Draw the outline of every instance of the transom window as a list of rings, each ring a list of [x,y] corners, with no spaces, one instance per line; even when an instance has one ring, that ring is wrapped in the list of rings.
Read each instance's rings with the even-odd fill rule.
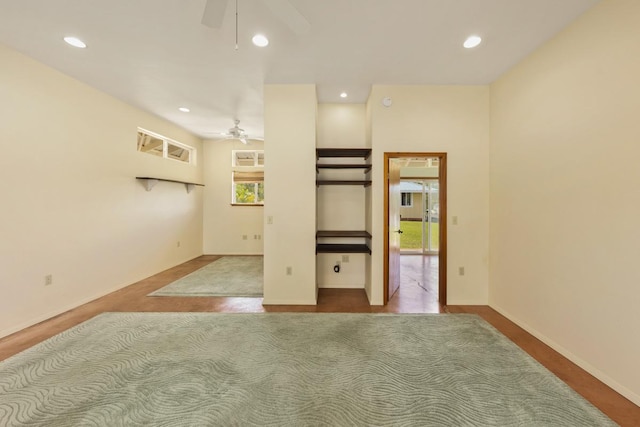
[[[232,204],[237,205],[264,205],[264,150],[232,150]]]
[[[195,164],[195,149],[187,145],[170,139],[158,134],[139,128],[138,127],[137,140],[137,151],[145,153],[190,164]]]

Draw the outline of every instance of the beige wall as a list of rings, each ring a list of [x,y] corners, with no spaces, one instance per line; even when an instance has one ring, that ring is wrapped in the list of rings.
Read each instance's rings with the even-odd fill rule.
[[[203,158],[204,170],[204,194],[203,249],[205,254],[219,254],[223,255],[240,254],[263,254],[263,220],[264,208],[260,206],[231,206],[232,182],[232,150],[263,150],[264,144],[259,141],[251,141],[251,145],[245,145],[237,140],[225,140],[221,141],[205,141]],[[242,239],[246,234],[247,240]]]
[[[637,330],[640,320],[640,274],[636,266],[640,253],[640,228],[638,224],[640,168],[637,163],[640,158],[640,84],[640,57],[637,53],[640,42],[640,2],[633,0],[605,0],[492,85],[491,204],[491,272],[490,305],[498,310],[640,405],[640,341]]]
[[[0,213],[0,337],[8,334],[202,254],[202,189],[198,187],[188,195],[183,184],[159,183],[148,193],[134,176],[155,176],[201,182],[203,165],[190,166],[136,151],[136,133],[139,126],[196,147],[201,155],[201,141],[178,127],[125,104],[1,45],[0,46],[0,196],[2,202]],[[44,286],[44,276],[53,275],[53,285]]]
[[[264,213],[266,222],[264,229],[264,304],[315,304],[317,296],[315,242],[316,220],[316,194],[315,190],[316,170],[316,125],[317,103],[315,85],[265,85],[264,92],[265,116],[265,198]],[[292,275],[286,275],[287,267],[291,267]],[[273,218],[273,223],[269,225],[269,218]]]
[[[365,230],[365,189],[361,186],[319,186],[317,190],[317,212],[318,230]],[[318,104],[317,148],[365,148],[365,104]],[[365,260],[366,254],[347,254],[348,262],[342,262],[342,254],[317,254],[317,276],[318,286],[322,288],[363,288],[365,283]],[[321,177],[331,179],[349,179],[360,180],[364,179],[363,170],[321,170]],[[356,241],[352,239],[331,239],[326,242],[339,243],[364,243],[364,239]],[[335,163],[340,162],[353,163],[355,159],[326,159]],[[338,261],[341,265],[341,273],[335,273],[333,269]]]
[[[383,278],[384,183],[383,178],[384,152],[446,152],[448,156],[448,216],[458,215],[458,225],[450,225],[448,229],[448,304],[486,304],[488,300],[489,171],[489,88],[485,86],[390,86],[374,85],[370,95],[373,177],[372,196],[372,282],[369,296],[372,304],[382,304]],[[389,108],[384,107],[380,101],[385,97],[391,97],[394,104]],[[456,275],[460,266],[465,267],[466,276]]]

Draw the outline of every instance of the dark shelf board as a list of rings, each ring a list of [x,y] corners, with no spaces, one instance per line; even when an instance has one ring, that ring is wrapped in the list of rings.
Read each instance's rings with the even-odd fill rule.
[[[317,180],[316,183],[318,186],[323,185],[362,185],[366,187],[371,185],[371,180]]]
[[[136,179],[141,180],[154,180],[166,182],[171,182],[175,183],[192,185],[199,186],[204,186],[204,184],[195,183],[177,180],[168,179],[153,177],[136,177]]]
[[[373,165],[367,164],[317,164],[317,169],[364,169],[365,174],[370,171]]]
[[[367,159],[371,156],[371,149],[367,148],[323,148],[321,149],[317,149],[317,158],[326,157],[351,157],[355,158],[360,157]]]
[[[366,253],[371,254],[371,249],[365,244],[316,244],[316,253]]]
[[[366,231],[354,230],[318,230],[316,234],[316,238],[330,238],[334,237],[339,238],[339,237],[346,238],[370,238],[372,237],[370,233]]]
[[[136,177],[136,179],[141,181],[145,186],[146,190],[150,192],[157,182],[167,182],[183,184],[185,185],[188,193],[196,186],[204,186],[204,184],[195,183],[177,180],[153,177]]]

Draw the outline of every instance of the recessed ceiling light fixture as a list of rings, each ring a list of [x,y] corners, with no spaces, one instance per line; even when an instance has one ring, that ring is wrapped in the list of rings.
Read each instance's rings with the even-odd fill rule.
[[[266,47],[269,43],[269,41],[266,36],[265,36],[261,34],[257,34],[253,36],[252,40],[253,44],[259,47]]]
[[[75,37],[71,36],[66,36],[65,38],[64,36],[64,41],[70,45],[79,48],[86,48],[86,44],[81,40]]]
[[[179,109],[178,107],[179,111],[187,113],[190,112],[190,109],[185,107],[179,107]]]
[[[348,94],[346,92],[342,92],[340,95],[341,98],[347,98]]]
[[[464,43],[463,46],[468,49],[476,47],[482,42],[482,38],[481,37],[476,35],[472,35],[467,38]]]

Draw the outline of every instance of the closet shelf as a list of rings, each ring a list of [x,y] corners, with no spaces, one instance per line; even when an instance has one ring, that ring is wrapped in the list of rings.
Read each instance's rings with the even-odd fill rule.
[[[371,180],[317,180],[316,182],[317,186],[324,185],[362,185],[366,187],[371,185]]]
[[[204,186],[204,184],[195,183],[177,180],[168,179],[153,177],[136,177],[136,179],[142,181],[145,186],[146,190],[149,191],[160,181],[184,184],[188,193],[192,191],[195,186]]]
[[[345,157],[361,157],[365,159],[365,160],[369,158],[371,154],[371,149],[367,148],[324,148],[320,149],[317,149],[317,158],[326,157],[332,157],[336,158]]]
[[[364,253],[371,254],[371,249],[365,244],[316,244],[316,253]]]
[[[368,173],[371,169],[373,165],[367,164],[334,164],[318,163],[316,166],[317,170],[322,169],[363,169],[364,173]]]
[[[352,230],[318,230],[316,234],[316,238],[367,238],[371,239],[371,235],[368,231]]]

